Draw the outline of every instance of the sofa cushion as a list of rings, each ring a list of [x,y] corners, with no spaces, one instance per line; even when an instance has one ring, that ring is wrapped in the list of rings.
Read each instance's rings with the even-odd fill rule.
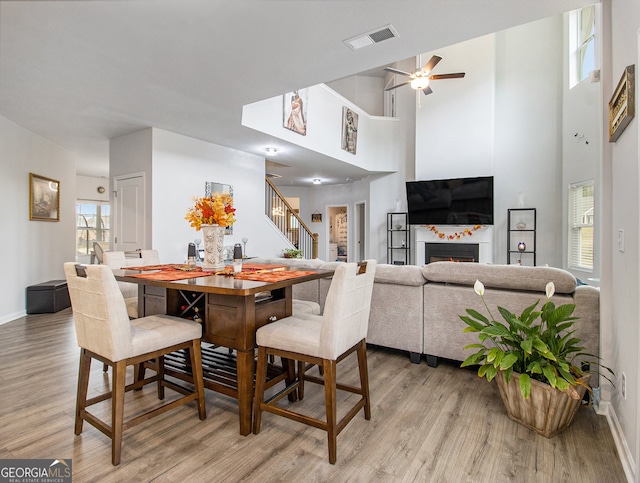
[[[422,267],[414,265],[402,265],[378,264],[376,268],[375,283],[392,284],[414,286],[420,286],[425,284],[426,282],[422,272]]]
[[[525,267],[517,265],[497,265],[477,263],[446,262],[436,262],[425,265],[422,270],[425,279],[430,282],[438,282],[465,285],[473,285],[478,279],[487,287],[545,292],[546,284],[550,281],[554,282],[556,293],[572,294],[576,287],[576,279],[572,274],[562,269],[550,267]]]

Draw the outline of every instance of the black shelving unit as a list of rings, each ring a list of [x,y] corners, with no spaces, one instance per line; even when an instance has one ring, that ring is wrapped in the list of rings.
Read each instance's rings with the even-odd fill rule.
[[[400,265],[410,264],[410,231],[408,223],[408,213],[404,212],[387,213],[387,263],[391,264]]]
[[[536,208],[516,208],[514,209],[508,209],[507,224],[507,264],[517,264],[527,266],[536,266],[536,252],[537,248],[536,231]]]

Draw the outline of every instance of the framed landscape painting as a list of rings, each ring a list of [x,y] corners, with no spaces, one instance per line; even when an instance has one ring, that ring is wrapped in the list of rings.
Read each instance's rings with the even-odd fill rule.
[[[39,221],[59,221],[60,193],[60,182],[49,178],[30,173],[30,208],[29,210],[30,220]]]

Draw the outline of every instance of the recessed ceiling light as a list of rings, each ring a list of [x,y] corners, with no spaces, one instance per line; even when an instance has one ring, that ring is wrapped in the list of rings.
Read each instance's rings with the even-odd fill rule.
[[[319,185],[320,183],[321,185],[321,179],[315,178],[317,179],[313,179],[313,184]]]
[[[266,154],[270,156],[277,156],[277,149],[273,147],[267,147],[265,150]]]

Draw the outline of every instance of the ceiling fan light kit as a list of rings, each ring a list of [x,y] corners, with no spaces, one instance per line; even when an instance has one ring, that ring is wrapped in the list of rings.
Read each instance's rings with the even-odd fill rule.
[[[459,73],[439,74],[431,75],[431,71],[442,59],[441,57],[434,55],[422,68],[418,68],[412,73],[389,67],[385,68],[386,71],[405,76],[411,78],[408,81],[386,88],[385,92],[408,84],[415,90],[421,90],[426,95],[431,94],[433,91],[429,85],[431,80],[463,78],[466,73]]]
[[[420,90],[426,89],[429,85],[429,79],[424,77],[417,77],[410,82],[410,84],[413,89]]]

